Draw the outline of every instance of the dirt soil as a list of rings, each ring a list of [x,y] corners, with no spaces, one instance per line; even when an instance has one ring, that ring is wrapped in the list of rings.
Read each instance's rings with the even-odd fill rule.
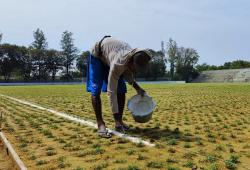
[[[12,160],[10,156],[8,156],[6,150],[0,140],[0,163],[1,167],[0,165],[0,170],[11,170],[16,169],[15,165]]]

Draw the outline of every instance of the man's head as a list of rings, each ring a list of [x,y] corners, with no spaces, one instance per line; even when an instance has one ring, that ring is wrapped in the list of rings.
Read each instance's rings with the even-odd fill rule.
[[[140,51],[139,51],[134,54],[129,61],[128,64],[129,69],[134,72],[140,70],[145,69],[151,59],[151,54],[147,51],[142,51],[144,50]]]

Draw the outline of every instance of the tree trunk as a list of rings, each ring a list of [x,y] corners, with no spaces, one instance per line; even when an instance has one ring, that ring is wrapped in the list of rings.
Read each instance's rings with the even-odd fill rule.
[[[10,74],[6,73],[8,74],[4,74],[4,79],[6,83],[9,82],[10,78]]]
[[[55,80],[56,70],[53,70],[52,73],[52,80],[54,83]]]
[[[175,79],[174,78],[174,65],[175,64],[171,63],[170,68],[170,72],[171,80]]]

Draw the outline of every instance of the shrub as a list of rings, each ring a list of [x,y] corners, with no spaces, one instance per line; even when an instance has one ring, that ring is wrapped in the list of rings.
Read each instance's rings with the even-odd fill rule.
[[[122,163],[126,163],[128,161],[121,159],[117,160],[116,160],[112,163],[118,163],[118,164]]]
[[[145,160],[145,157],[143,155],[139,154],[137,158],[137,160]]]
[[[191,148],[191,145],[189,143],[185,143],[184,146],[184,148]]]
[[[193,167],[195,164],[193,162],[189,161],[183,166],[189,168],[193,168]]]
[[[217,159],[216,157],[212,155],[208,155],[206,158],[206,161],[212,163],[218,160]]]
[[[181,170],[179,168],[171,167],[173,166],[169,166],[168,165],[167,170]]]
[[[237,168],[237,165],[235,164],[239,163],[239,157],[235,155],[231,155],[229,159],[225,161],[225,164],[228,169],[232,169],[232,170]]]
[[[52,156],[57,154],[57,152],[53,150],[48,150],[46,153],[47,156]]]
[[[138,167],[135,165],[129,165],[127,169],[128,170],[140,170],[139,167]]]
[[[151,161],[147,163],[147,167],[152,168],[163,168],[163,164],[161,163]]]
[[[126,153],[129,155],[133,155],[135,152],[135,150],[133,150],[129,149]]]
[[[108,167],[108,163],[101,163],[100,165],[96,165],[94,168],[94,170],[102,170],[103,168],[107,168]]]
[[[36,162],[36,165],[41,165],[49,163],[48,162],[44,160],[40,160]]]
[[[176,139],[172,139],[168,141],[167,144],[170,145],[176,145],[177,144],[177,140]]]
[[[235,168],[237,167],[235,163],[231,162],[230,160],[226,160],[225,163],[226,167],[231,170],[237,169]]]

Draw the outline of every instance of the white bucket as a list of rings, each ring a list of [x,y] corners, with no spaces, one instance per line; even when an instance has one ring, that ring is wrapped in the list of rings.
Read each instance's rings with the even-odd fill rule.
[[[152,99],[152,97],[151,97],[146,94],[142,97],[141,95],[136,95],[129,99],[127,104],[128,108],[131,112],[133,117],[136,122],[143,123],[147,122],[152,118],[152,114],[155,108],[156,104]]]

